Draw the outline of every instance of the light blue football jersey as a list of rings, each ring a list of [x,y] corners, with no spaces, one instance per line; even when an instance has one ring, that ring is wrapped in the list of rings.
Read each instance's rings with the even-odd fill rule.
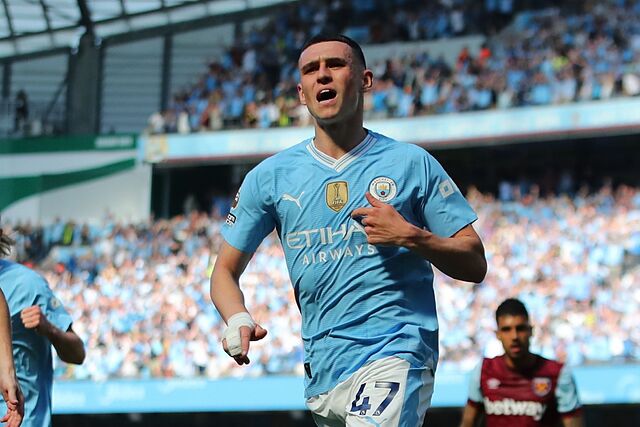
[[[25,266],[4,260],[0,260],[0,286],[6,297],[11,317],[12,337],[14,359],[17,376],[23,393],[25,397],[25,413],[22,426],[33,427],[47,427],[51,425],[51,394],[53,375],[51,344],[49,340],[37,334],[34,330],[26,329],[21,320],[20,311],[33,305],[38,305],[49,321],[63,331],[67,331],[72,323],[72,319],[41,276]],[[0,414],[6,413],[6,405],[0,394]]]
[[[456,186],[438,162],[423,149],[412,144],[402,143],[369,131],[365,139],[340,159],[334,159],[320,152],[309,139],[267,159],[248,173],[233,204],[222,232],[227,243],[244,252],[253,253],[265,236],[275,228],[281,240],[296,299],[302,314],[302,337],[305,353],[305,397],[311,397],[328,391],[368,362],[390,356],[398,356],[417,366],[437,367],[438,327],[433,287],[433,274],[430,262],[405,248],[369,245],[362,226],[349,216],[355,208],[370,206],[364,195],[368,190],[378,199],[395,207],[407,221],[441,236],[450,236],[478,218]]]

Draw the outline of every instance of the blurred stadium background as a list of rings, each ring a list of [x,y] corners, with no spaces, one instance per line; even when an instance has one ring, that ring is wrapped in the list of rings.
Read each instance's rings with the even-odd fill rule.
[[[271,332],[266,340],[252,348],[252,365],[238,369],[222,352],[219,341],[223,325],[208,298],[208,277],[219,240],[219,226],[245,173],[260,160],[311,135],[309,116],[297,103],[295,61],[303,40],[320,30],[341,31],[361,42],[377,81],[366,101],[366,127],[429,149],[447,169],[479,213],[478,229],[488,250],[489,272],[485,282],[471,287],[439,275],[435,286],[441,325],[441,359],[428,426],[456,426],[466,399],[466,374],[483,356],[500,354],[495,337],[493,311],[504,296],[518,296],[528,304],[536,328],[533,350],[573,365],[589,426],[640,426],[640,93],[640,1],[481,0],[297,0],[0,0],[0,209],[3,225],[18,242],[13,257],[41,272],[74,317],[74,328],[88,346],[87,362],[78,368],[55,362],[54,425],[312,426],[303,402],[299,317],[276,236],[264,242],[243,276],[243,287],[253,313]]]

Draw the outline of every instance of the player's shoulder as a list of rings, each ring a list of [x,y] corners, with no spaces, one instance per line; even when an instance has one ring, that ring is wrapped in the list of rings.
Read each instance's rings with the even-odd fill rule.
[[[270,156],[263,160],[250,171],[248,175],[258,177],[273,174],[275,171],[284,167],[292,167],[299,164],[299,162],[305,157],[306,147],[312,139],[307,139],[292,146],[284,150]]]
[[[273,167],[289,164],[288,162],[299,160],[302,157],[307,157],[307,145],[312,141],[311,137],[300,142],[265,159],[261,164],[265,168],[275,168]]]
[[[421,153],[419,152],[425,150],[414,144],[395,139],[386,135],[376,132],[369,130],[367,130],[370,135],[375,139],[375,146],[382,149],[386,150],[390,150],[397,151],[405,153],[409,152]]]
[[[484,364],[488,364],[501,365],[505,363],[504,359],[504,355],[496,355],[498,356],[488,357],[483,357],[482,362]]]
[[[498,369],[504,367],[504,360],[503,356],[499,355],[500,356],[489,357],[485,357],[479,362],[479,366],[482,371]]]
[[[18,285],[21,289],[32,288],[41,288],[48,287],[46,280],[37,272],[21,264],[5,260],[0,260],[0,277],[3,276],[7,277],[12,283]]]
[[[373,131],[368,131],[376,140],[373,151],[387,158],[393,159],[397,159],[410,168],[415,167],[423,168],[425,164],[429,164],[432,158],[428,151],[418,145],[412,143],[401,141]]]
[[[565,364],[559,361],[547,358],[540,355],[536,355],[537,359],[537,371],[542,374],[550,375],[555,376],[559,375],[565,366]]]

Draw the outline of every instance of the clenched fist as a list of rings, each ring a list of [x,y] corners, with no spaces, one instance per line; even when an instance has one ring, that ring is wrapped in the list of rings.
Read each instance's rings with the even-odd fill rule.
[[[41,335],[46,336],[48,335],[52,325],[51,324],[46,317],[39,306],[35,305],[25,309],[21,311],[21,319],[24,326],[28,329],[35,329],[36,332]]]

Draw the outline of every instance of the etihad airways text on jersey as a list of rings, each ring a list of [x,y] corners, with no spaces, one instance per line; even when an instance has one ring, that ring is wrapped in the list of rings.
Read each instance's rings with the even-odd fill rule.
[[[359,223],[354,221],[348,228],[346,224],[343,224],[335,230],[331,227],[326,227],[287,233],[284,239],[289,249],[297,250],[336,244],[340,242],[349,242],[354,235],[361,235],[361,243],[355,243],[351,245],[334,247],[323,250],[319,250],[317,253],[305,254],[303,260],[303,264],[310,264],[330,262],[346,257],[351,257],[365,254],[372,255],[377,252],[375,246],[365,243],[367,237],[363,227]]]

